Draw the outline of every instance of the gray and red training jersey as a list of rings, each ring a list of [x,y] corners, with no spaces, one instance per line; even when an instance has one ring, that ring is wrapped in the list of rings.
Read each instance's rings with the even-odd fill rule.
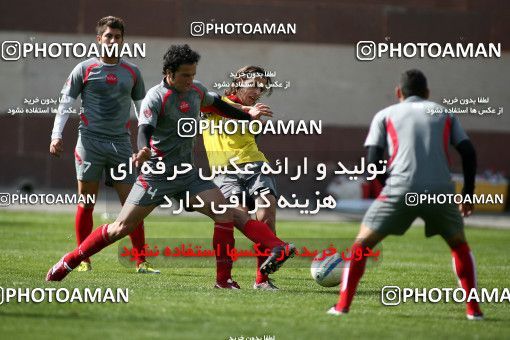
[[[201,107],[208,106],[213,103],[215,94],[208,91],[204,85],[197,81],[193,81],[192,89],[184,93],[179,93],[163,79],[163,81],[150,89],[142,102],[138,121],[140,125],[149,124],[155,127],[150,143],[152,151],[152,157],[164,157],[164,162],[168,165],[174,165],[182,163],[193,164],[192,153],[195,137],[183,137],[179,135],[178,121],[184,117],[186,122],[181,121],[181,131],[188,131],[189,124],[197,126]]]
[[[122,59],[116,65],[109,65],[96,58],[92,58],[78,64],[73,70],[67,80],[61,93],[76,99],[80,94],[84,111],[80,116],[81,120],[79,127],[79,133],[86,136],[107,137],[126,137],[129,133],[129,124],[131,100],[137,101],[143,99],[145,95],[145,88],[141,73],[137,66]]]
[[[459,122],[455,115],[443,113],[434,115],[427,113],[428,109],[442,109],[442,113],[446,109],[435,103],[416,96],[412,96],[399,103],[391,106],[377,113],[372,121],[368,135],[365,142],[365,146],[377,146],[387,149],[390,157],[388,161],[389,176],[382,194],[402,194],[409,191],[419,192],[424,190],[437,191],[451,190],[452,186],[449,164],[449,157],[448,152],[450,144],[455,146],[468,137]]]

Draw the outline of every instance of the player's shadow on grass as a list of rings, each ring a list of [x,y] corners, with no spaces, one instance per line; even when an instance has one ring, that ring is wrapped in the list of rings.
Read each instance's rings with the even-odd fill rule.
[[[312,288],[307,290],[302,289],[284,288],[283,287],[282,291],[290,293],[305,293],[316,294],[331,295],[338,296],[340,287],[331,287],[330,289],[324,288],[324,290],[317,290],[316,288]],[[380,290],[374,289],[368,289],[364,290],[358,290],[356,294],[359,296],[375,296],[380,297]]]
[[[168,269],[168,274],[170,274],[173,276],[193,277],[207,277],[209,278],[214,277],[213,274],[209,273],[204,273],[190,272],[186,273],[178,272],[172,272],[169,270]],[[180,270],[182,270],[182,268],[177,269]]]
[[[361,288],[360,290],[358,287],[358,290],[356,292],[357,295],[364,296],[375,296],[380,297],[381,295],[381,290],[379,289],[368,289],[370,288],[365,289]]]
[[[27,222],[25,221],[10,221],[7,223],[0,223],[0,227],[16,227],[18,226],[25,227],[27,226]]]
[[[437,313],[433,316],[420,315],[420,320],[427,320],[433,322],[438,322],[438,320],[442,320],[445,322],[465,322],[469,324],[478,324],[478,322],[471,322],[467,320],[465,314],[461,313],[465,310],[461,309],[453,318],[449,312],[447,318],[440,318]],[[395,317],[405,319],[410,319],[415,320],[417,316],[413,313],[392,312],[390,317]],[[487,322],[508,322],[508,319],[485,317],[482,323],[484,324]],[[382,306],[383,307],[391,309],[391,308],[396,307],[398,308],[398,306]]]
[[[39,314],[31,312],[10,312],[0,311],[0,317],[8,317],[19,318],[21,317],[37,319],[69,319],[76,320],[80,319],[85,320],[104,320],[104,316],[95,316],[91,313],[87,313],[84,311],[80,313],[74,312],[70,312],[66,314]],[[137,313],[135,314],[130,314],[124,317],[118,315],[115,317],[117,321],[138,322],[154,322],[154,316],[145,316]]]

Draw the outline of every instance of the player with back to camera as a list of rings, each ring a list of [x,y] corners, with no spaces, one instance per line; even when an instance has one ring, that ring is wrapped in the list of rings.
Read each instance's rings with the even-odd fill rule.
[[[239,205],[233,209],[235,227],[243,232],[245,224],[258,225],[265,222],[275,234],[276,197],[277,193],[275,180],[273,176],[261,174],[261,166],[268,161],[264,154],[259,150],[255,136],[248,131],[244,135],[239,128],[234,134],[220,133],[216,130],[212,131],[208,130],[202,133],[204,144],[211,169],[215,167],[229,167],[231,160],[242,169],[247,168],[254,174],[220,174],[215,177],[214,182],[220,189],[227,200],[234,196],[238,196],[241,203],[243,194],[246,198],[246,206]],[[266,75],[266,71],[258,66],[245,66],[236,71],[230,87],[226,90],[222,100],[232,104],[237,104],[250,107],[256,105],[263,94],[271,93],[272,88],[267,86],[271,83],[271,78]],[[257,268],[254,289],[269,290],[278,290],[268,275],[263,274],[260,269],[266,260],[266,256],[257,256]],[[201,110],[211,122],[217,125],[226,121],[223,114],[213,107],[206,107]],[[252,219],[248,211],[255,207],[255,201],[263,206],[266,200],[270,203],[268,207],[260,207],[255,213],[256,220]],[[259,196],[266,191],[264,199]]]
[[[271,116],[271,110],[266,106],[251,107],[247,113],[226,103],[216,94],[208,91],[200,82],[194,80],[200,55],[194,51],[187,45],[172,45],[164,55],[163,70],[164,78],[160,83],[149,90],[141,105],[141,113],[139,117],[138,142],[139,151],[133,156],[136,167],[147,161],[150,167],[155,168],[157,162],[164,162],[165,172],[161,174],[141,174],[132,189],[119,215],[114,223],[102,225],[98,228],[75,250],[65,255],[48,272],[46,281],[60,281],[85,258],[92,255],[126,235],[158,205],[165,202],[165,198],[183,199],[188,193],[190,198],[189,203],[197,211],[209,217],[214,221],[213,248],[217,251],[215,255],[217,268],[215,288],[232,289],[239,289],[239,285],[231,278],[232,260],[226,249],[234,247],[234,226],[232,209],[227,209],[222,215],[213,210],[213,205],[226,204],[225,198],[214,183],[201,178],[192,158],[194,138],[180,136],[178,121],[183,118],[194,120],[199,118],[200,108],[212,105],[229,118],[248,120],[264,115]],[[269,273],[276,271],[286,260],[294,255],[295,246],[284,242],[277,238],[266,224],[245,226],[244,232],[252,242],[261,244],[263,250],[270,250],[270,255],[264,268]],[[166,179],[170,176],[176,176],[170,181]],[[203,207],[197,207],[203,202]],[[188,171],[182,172],[185,167]]]
[[[406,201],[406,193],[451,194],[455,193],[449,169],[448,147],[451,143],[461,155],[464,178],[463,195],[473,195],[476,171],[476,153],[474,147],[454,114],[430,115],[428,109],[439,109],[444,113],[444,108],[428,99],[429,91],[426,78],[420,70],[408,70],[402,74],[396,93],[399,103],[391,106],[377,113],[372,122],[365,143],[368,155],[368,162],[378,164],[387,148],[390,157],[388,164],[389,175],[381,193],[365,214],[357,238],[351,248],[353,255],[360,248],[373,248],[388,235],[403,235],[417,217],[421,217],[425,222],[425,235],[429,237],[438,234],[442,236],[451,250],[454,271],[462,288],[467,294],[477,287],[475,263],[464,233],[464,225],[462,216],[468,217],[473,211],[473,204],[417,204],[413,201]],[[352,260],[343,271],[340,293],[338,303],[329,309],[327,314],[338,315],[348,313],[359,282],[365,270],[366,256],[362,256],[360,260]],[[466,315],[469,320],[482,320],[483,315],[478,302],[470,300],[466,305]]]
[[[117,169],[118,165],[128,163],[132,153],[129,129],[131,101],[134,101],[135,111],[139,112],[141,102],[145,95],[145,85],[140,71],[136,65],[116,56],[103,55],[99,59],[94,57],[78,64],[70,74],[61,92],[61,100],[55,120],[51,138],[50,153],[58,158],[63,151],[62,131],[69,116],[69,110],[80,95],[84,111],[80,115],[80,123],[77,143],[74,152],[79,195],[93,195],[97,198],[99,184],[104,172],[106,177],[105,184],[112,187],[116,190],[121,204],[123,205],[136,179],[135,174],[128,174],[123,180],[115,180],[111,175],[111,169]],[[110,46],[118,44],[119,51],[124,41],[124,24],[121,18],[108,16],[99,20],[96,27],[98,44]],[[75,227],[77,242],[79,246],[92,231],[94,203],[79,203],[75,219]],[[143,249],[145,242],[143,219],[129,235],[134,248],[140,253]],[[146,261],[144,256],[138,256],[136,260],[136,272],[156,274],[160,271],[155,269]],[[84,257],[77,271],[88,271],[92,269],[90,258]]]

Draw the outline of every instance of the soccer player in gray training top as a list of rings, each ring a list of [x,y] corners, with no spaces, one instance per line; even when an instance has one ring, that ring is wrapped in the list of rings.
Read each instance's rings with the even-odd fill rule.
[[[374,247],[388,235],[403,235],[417,217],[421,217],[425,222],[425,235],[429,237],[438,234],[442,236],[450,248],[455,272],[462,288],[469,295],[472,289],[476,289],[476,273],[474,259],[466,240],[462,215],[469,216],[473,210],[472,203],[464,203],[458,206],[453,202],[445,204],[432,204],[415,201],[417,194],[454,194],[454,187],[450,177],[448,150],[450,144],[454,146],[461,155],[464,175],[463,195],[473,195],[476,170],[476,154],[473,146],[455,115],[444,113],[431,116],[432,109],[445,112],[445,108],[428,100],[429,92],[425,76],[419,70],[410,70],[403,73],[396,94],[400,103],[391,106],[377,113],[372,121],[365,145],[368,149],[368,162],[380,164],[385,148],[390,156],[388,163],[389,169],[389,176],[381,193],[365,214],[356,240],[351,248],[352,254],[361,248],[362,256],[350,261],[343,272],[339,299],[338,303],[329,309],[328,314],[340,315],[348,312],[358,284],[364,272],[367,257],[363,253],[363,249]],[[477,301],[467,301],[467,319],[472,320],[481,320],[483,316]]]
[[[130,174],[122,180],[116,181],[111,177],[111,170],[116,169],[119,164],[128,163],[132,150],[129,133],[129,125],[131,102],[135,102],[135,111],[140,108],[141,101],[145,95],[145,88],[142,76],[137,66],[113,55],[111,57],[104,55],[100,59],[92,58],[78,64],[70,74],[61,92],[61,102],[55,120],[51,138],[50,153],[58,157],[63,151],[62,131],[69,116],[69,111],[80,94],[84,111],[79,114],[81,118],[77,143],[74,152],[79,194],[97,196],[100,181],[105,171],[105,184],[115,189],[123,205],[137,176]],[[96,27],[98,44],[104,44],[110,47],[117,43],[119,50],[123,43],[124,33],[124,24],[121,18],[109,16],[99,20]],[[80,203],[77,208],[75,228],[78,245],[80,245],[91,232],[93,227],[93,214],[94,204],[86,204]],[[140,254],[145,243],[143,220],[130,235],[133,246]],[[160,273],[152,268],[143,256],[138,256],[135,270],[139,273]],[[92,269],[90,260],[87,256],[79,265],[77,271],[88,271]]]
[[[197,66],[200,56],[187,45],[172,45],[164,57],[163,71],[164,77],[161,82],[149,90],[143,101],[139,119],[138,142],[139,151],[134,157],[137,166],[147,161],[150,167],[160,169],[161,161],[164,165],[164,173],[142,174],[138,178],[115,222],[98,228],[75,250],[63,256],[61,260],[48,271],[46,281],[60,281],[83,259],[96,253],[105,247],[128,234],[156,207],[168,198],[184,199],[189,194],[189,203],[197,211],[210,217],[214,222],[213,246],[215,250],[217,268],[215,288],[230,289],[239,289],[238,284],[231,277],[232,262],[228,249],[234,248],[234,230],[233,213],[230,208],[220,212],[214,208],[226,203],[224,196],[214,183],[200,178],[199,172],[193,164],[192,154],[194,138],[182,137],[178,122],[182,119],[195,122],[199,118],[200,108],[212,105],[229,118],[248,120],[265,115],[272,116],[270,109],[264,105],[250,107],[248,114],[224,102],[217,94],[210,92],[199,82],[194,80]],[[259,243],[268,256],[267,260],[260,266],[264,274],[275,272],[290,257],[294,255],[295,247],[278,239],[266,224],[245,226],[244,234],[255,243]]]

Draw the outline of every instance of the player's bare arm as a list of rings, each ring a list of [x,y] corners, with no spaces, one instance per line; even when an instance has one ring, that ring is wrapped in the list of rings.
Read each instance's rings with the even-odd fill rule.
[[[264,112],[268,113],[271,118],[273,113],[271,109],[268,105],[261,103],[256,103],[255,105],[251,106],[244,105],[236,103],[232,103],[231,105],[245,112],[249,113],[253,108],[257,108],[258,109],[262,112]]]

